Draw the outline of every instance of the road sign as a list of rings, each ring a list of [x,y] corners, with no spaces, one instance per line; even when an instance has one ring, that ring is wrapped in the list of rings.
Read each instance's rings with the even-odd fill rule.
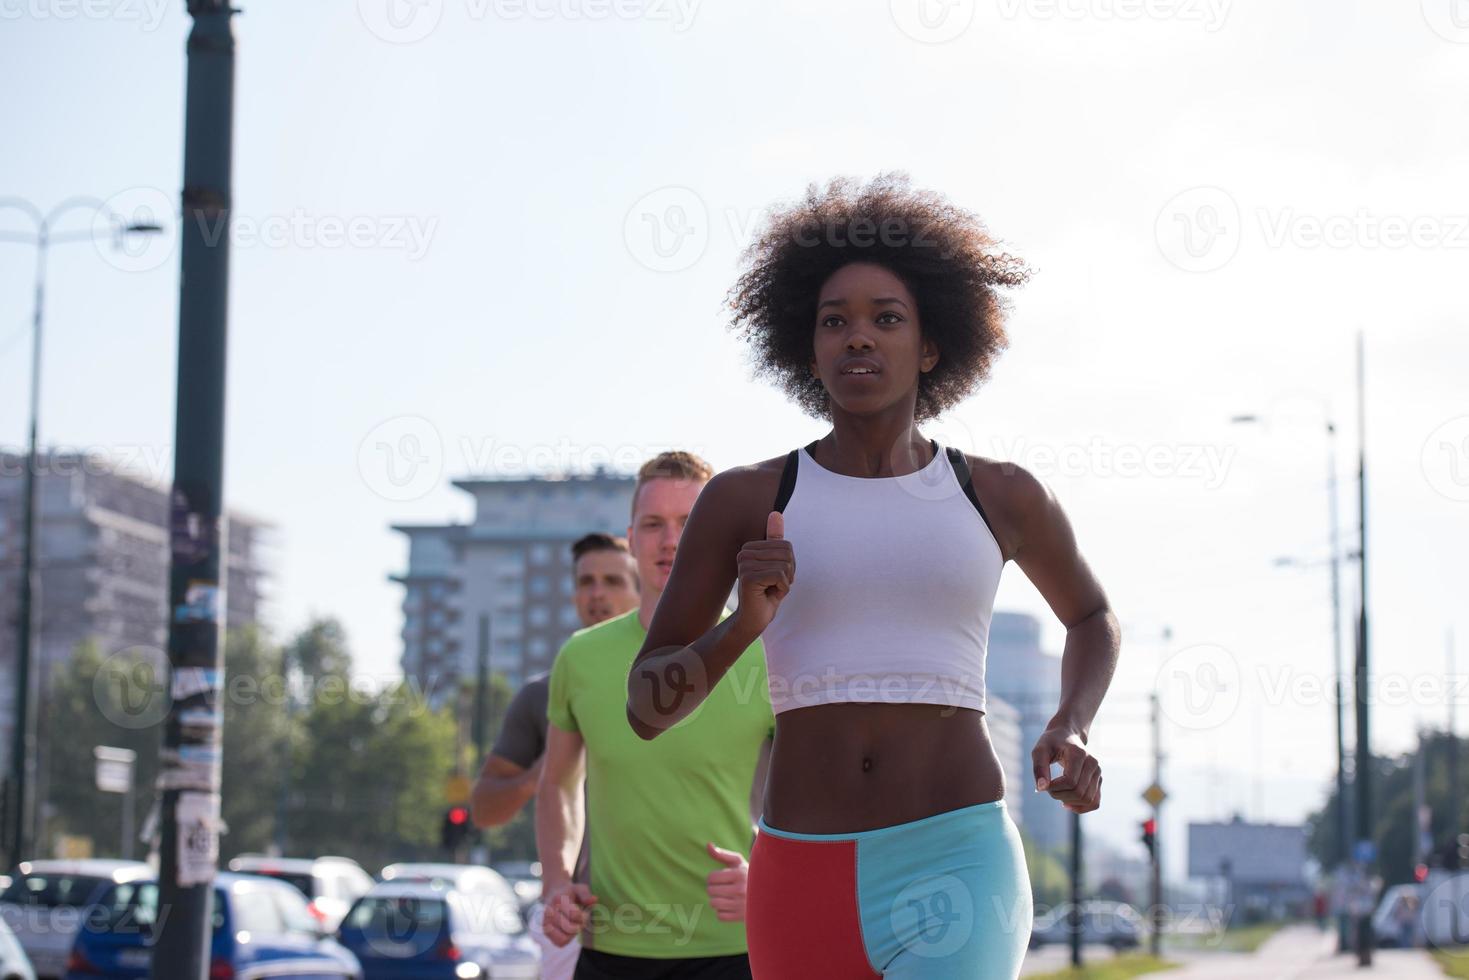
[[[1156,809],[1166,798],[1167,794],[1159,784],[1155,782],[1151,785],[1143,792],[1142,798]]]
[[[1361,863],[1370,863],[1375,859],[1376,853],[1375,841],[1368,839],[1357,840],[1354,850],[1354,856],[1355,860]]]
[[[95,778],[96,789],[103,792],[128,793],[132,785],[132,772],[136,754],[133,750],[122,748],[103,746],[96,746],[93,753],[96,761]]]

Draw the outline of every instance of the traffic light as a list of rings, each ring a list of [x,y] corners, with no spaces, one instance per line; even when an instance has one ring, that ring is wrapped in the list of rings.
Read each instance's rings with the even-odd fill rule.
[[[471,821],[469,808],[462,804],[456,804],[447,808],[444,814],[441,830],[441,844],[445,850],[455,851],[475,834],[475,829]]]
[[[1156,820],[1152,817],[1142,821],[1142,831],[1140,839],[1147,848],[1149,854],[1150,860],[1156,857]]]

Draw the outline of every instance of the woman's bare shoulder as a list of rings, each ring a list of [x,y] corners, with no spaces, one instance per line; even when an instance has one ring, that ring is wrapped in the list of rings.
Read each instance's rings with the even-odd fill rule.
[[[743,539],[748,540],[764,536],[766,520],[774,505],[787,457],[783,455],[722,470],[713,477],[702,492],[701,497],[709,495],[718,506],[717,511],[737,527]]]

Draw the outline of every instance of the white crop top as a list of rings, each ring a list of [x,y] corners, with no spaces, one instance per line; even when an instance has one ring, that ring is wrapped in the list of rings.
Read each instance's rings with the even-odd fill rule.
[[[785,538],[792,543],[796,565],[795,581],[762,635],[774,712],[835,702],[929,703],[985,710],[985,651],[1004,557],[973,488],[966,457],[931,440],[935,457],[924,469],[897,477],[867,478],[846,476],[824,468],[811,455],[816,442],[789,454],[774,509],[784,512]]]

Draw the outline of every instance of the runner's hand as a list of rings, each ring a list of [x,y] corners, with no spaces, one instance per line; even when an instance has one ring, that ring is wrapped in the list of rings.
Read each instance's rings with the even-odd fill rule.
[[[720,921],[745,921],[748,864],[742,854],[717,847],[712,841],[707,846],[709,854],[725,866],[707,875],[707,889],[711,907],[715,910]]]
[[[543,913],[542,928],[547,938],[559,947],[564,947],[581,932],[587,921],[587,908],[598,901],[586,884],[568,882],[552,887],[543,898]]]
[[[1099,763],[1087,750],[1079,732],[1065,728],[1048,728],[1039,738],[1032,752],[1033,771],[1037,791],[1046,791],[1055,799],[1062,801],[1066,808],[1075,813],[1085,813],[1099,808],[1102,777]],[[1060,762],[1064,772],[1053,779],[1049,776],[1051,762]]]
[[[757,634],[763,631],[774,617],[781,602],[788,593],[795,578],[796,565],[792,544],[784,539],[783,514],[773,510],[768,516],[765,540],[746,542],[737,556],[739,587],[739,607],[737,613],[744,624]]]

